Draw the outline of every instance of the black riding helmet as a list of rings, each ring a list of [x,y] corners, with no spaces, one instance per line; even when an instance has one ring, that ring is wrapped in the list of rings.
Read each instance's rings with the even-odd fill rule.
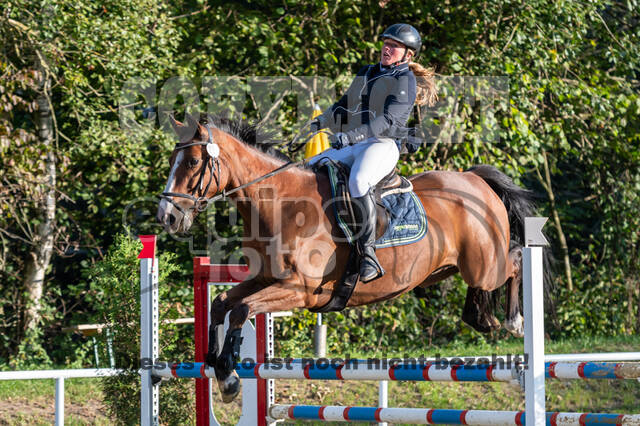
[[[402,44],[408,48],[414,50],[414,58],[418,56],[422,43],[420,34],[414,27],[408,24],[398,23],[399,24],[394,24],[389,27],[379,36],[383,40],[387,38],[392,39]]]

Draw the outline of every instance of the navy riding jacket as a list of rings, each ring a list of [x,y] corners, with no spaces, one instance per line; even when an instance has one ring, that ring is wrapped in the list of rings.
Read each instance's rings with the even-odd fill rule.
[[[408,136],[408,129],[406,125],[412,111],[416,96],[416,80],[407,63],[389,67],[384,67],[378,63],[365,66],[359,71],[345,94],[319,117],[322,127],[328,127],[334,132],[343,132],[347,134],[351,143],[357,143],[372,137],[386,137],[402,141]]]

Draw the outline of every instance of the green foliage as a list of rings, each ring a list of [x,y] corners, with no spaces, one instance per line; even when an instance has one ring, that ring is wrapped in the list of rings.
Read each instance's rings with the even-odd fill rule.
[[[493,341],[506,336],[506,332],[502,331],[486,336],[479,333],[462,323],[461,316],[466,294],[466,286],[461,279],[452,278],[427,289],[427,298],[418,298],[411,292],[396,299],[379,304],[348,309],[342,312],[323,314],[323,323],[327,325],[327,353],[337,356],[358,353],[364,353],[381,357],[401,356],[407,353],[416,353],[437,352],[438,348],[453,341],[464,343],[475,343]],[[276,343],[276,353],[280,356],[300,357],[313,355],[312,330],[316,322],[315,314],[305,311],[296,311],[292,317],[279,318],[275,323]]]
[[[46,369],[52,366],[51,360],[41,342],[41,330],[33,329],[35,330],[28,330],[25,334],[16,353],[9,361],[10,368],[17,370],[42,369]]]

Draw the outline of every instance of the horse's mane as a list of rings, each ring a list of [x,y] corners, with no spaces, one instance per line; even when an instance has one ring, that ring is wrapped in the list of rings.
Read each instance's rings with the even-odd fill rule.
[[[213,126],[231,135],[240,141],[250,146],[254,147],[267,154],[279,160],[286,161],[290,161],[290,158],[275,147],[276,143],[270,134],[261,130],[260,125],[250,124],[245,121],[232,119],[226,117],[214,115],[205,115],[200,118],[199,123],[204,126],[209,125]]]

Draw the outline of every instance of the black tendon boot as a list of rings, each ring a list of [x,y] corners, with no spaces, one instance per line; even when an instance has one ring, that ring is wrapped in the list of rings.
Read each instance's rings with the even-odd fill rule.
[[[376,205],[374,199],[373,190],[369,190],[366,195],[354,199],[360,205],[353,208],[360,228],[360,237],[358,241],[358,248],[361,259],[360,262],[360,280],[365,283],[381,277],[385,272],[378,260],[375,253],[376,221]]]

